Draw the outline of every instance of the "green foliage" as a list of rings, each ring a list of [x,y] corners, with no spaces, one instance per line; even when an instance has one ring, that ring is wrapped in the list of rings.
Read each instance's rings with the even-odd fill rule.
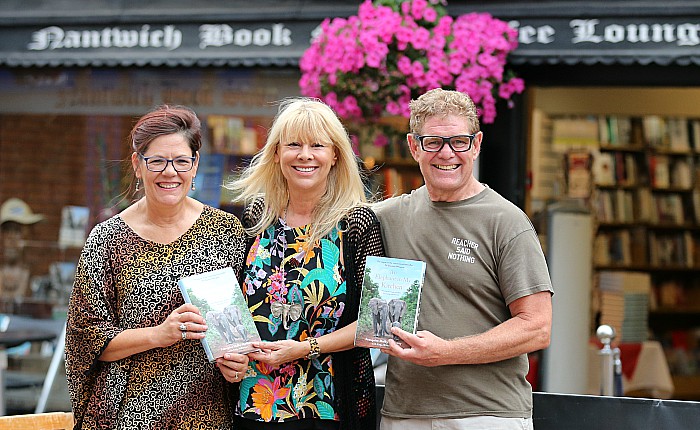
[[[371,268],[367,267],[365,269],[362,296],[361,305],[361,309],[367,310],[369,307],[368,303],[371,298],[378,296],[378,290],[379,286],[371,279]],[[371,313],[367,312],[362,314],[358,322],[358,326],[363,330],[369,330],[372,326]]]
[[[419,293],[419,281],[415,280],[411,286],[401,298],[403,300],[406,302],[407,308],[402,320],[402,329],[409,332],[413,332],[414,327],[413,326],[416,316],[416,311],[418,307]]]
[[[190,298],[193,305],[197,306],[200,311],[203,314],[212,309],[212,308],[206,300],[196,296],[197,295],[190,295]]]

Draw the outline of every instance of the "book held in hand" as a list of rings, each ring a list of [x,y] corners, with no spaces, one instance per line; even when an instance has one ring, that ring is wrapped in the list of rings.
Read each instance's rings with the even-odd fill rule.
[[[415,333],[419,310],[420,295],[425,275],[426,265],[424,261],[409,260],[385,257],[367,256],[361,296],[361,301],[355,338],[355,345],[359,347],[378,348],[385,348],[389,346],[389,339],[394,339],[400,346],[405,346],[401,340],[390,332],[391,327],[398,327],[410,333]]]
[[[185,301],[198,307],[208,326],[206,337],[202,339],[202,343],[210,363],[227,353],[247,353],[260,350],[252,347],[251,343],[261,340],[234,272],[231,267],[203,273],[180,279],[178,284]]]

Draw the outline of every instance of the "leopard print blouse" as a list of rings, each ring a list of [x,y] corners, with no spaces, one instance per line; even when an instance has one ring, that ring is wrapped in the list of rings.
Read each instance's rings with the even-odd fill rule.
[[[72,405],[78,429],[231,429],[232,409],[226,381],[214,364],[209,363],[199,340],[180,341],[166,348],[155,348],[111,363],[97,360],[112,338],[124,330],[159,325],[176,308],[184,303],[177,285],[179,278],[231,266],[238,274],[244,261],[245,234],[237,217],[206,205],[199,218],[187,232],[170,244],[160,244],[145,240],[137,234],[117,215],[97,225],[90,234],[81,255],[69,307],[66,340],[66,369]]]

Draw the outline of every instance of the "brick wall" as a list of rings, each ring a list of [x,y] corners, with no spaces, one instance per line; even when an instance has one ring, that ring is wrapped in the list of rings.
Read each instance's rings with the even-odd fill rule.
[[[49,263],[56,261],[77,261],[80,248],[59,249],[58,239],[62,208],[67,205],[88,206],[92,210],[88,229],[110,214],[102,211],[116,202],[115,198],[123,189],[123,159],[128,156],[127,136],[135,119],[130,117],[111,116],[21,115],[0,115],[0,204],[10,197],[17,197],[27,202],[34,212],[44,214],[45,220],[30,227],[25,257],[33,276],[47,274]]]

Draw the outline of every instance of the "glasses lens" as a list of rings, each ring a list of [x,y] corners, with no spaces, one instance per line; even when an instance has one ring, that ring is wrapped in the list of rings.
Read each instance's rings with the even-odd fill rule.
[[[471,138],[468,136],[455,136],[450,139],[450,144],[455,151],[461,151],[468,150],[470,146],[471,142]]]
[[[150,158],[146,160],[146,162],[147,168],[152,171],[160,171],[164,170],[167,164],[167,160],[163,158]]]
[[[424,150],[429,151],[437,151],[443,146],[443,141],[442,137],[436,136],[425,136],[422,141]]]
[[[183,172],[191,170],[193,166],[193,161],[191,158],[187,157],[180,157],[173,160],[173,163],[175,170],[179,172]]]

